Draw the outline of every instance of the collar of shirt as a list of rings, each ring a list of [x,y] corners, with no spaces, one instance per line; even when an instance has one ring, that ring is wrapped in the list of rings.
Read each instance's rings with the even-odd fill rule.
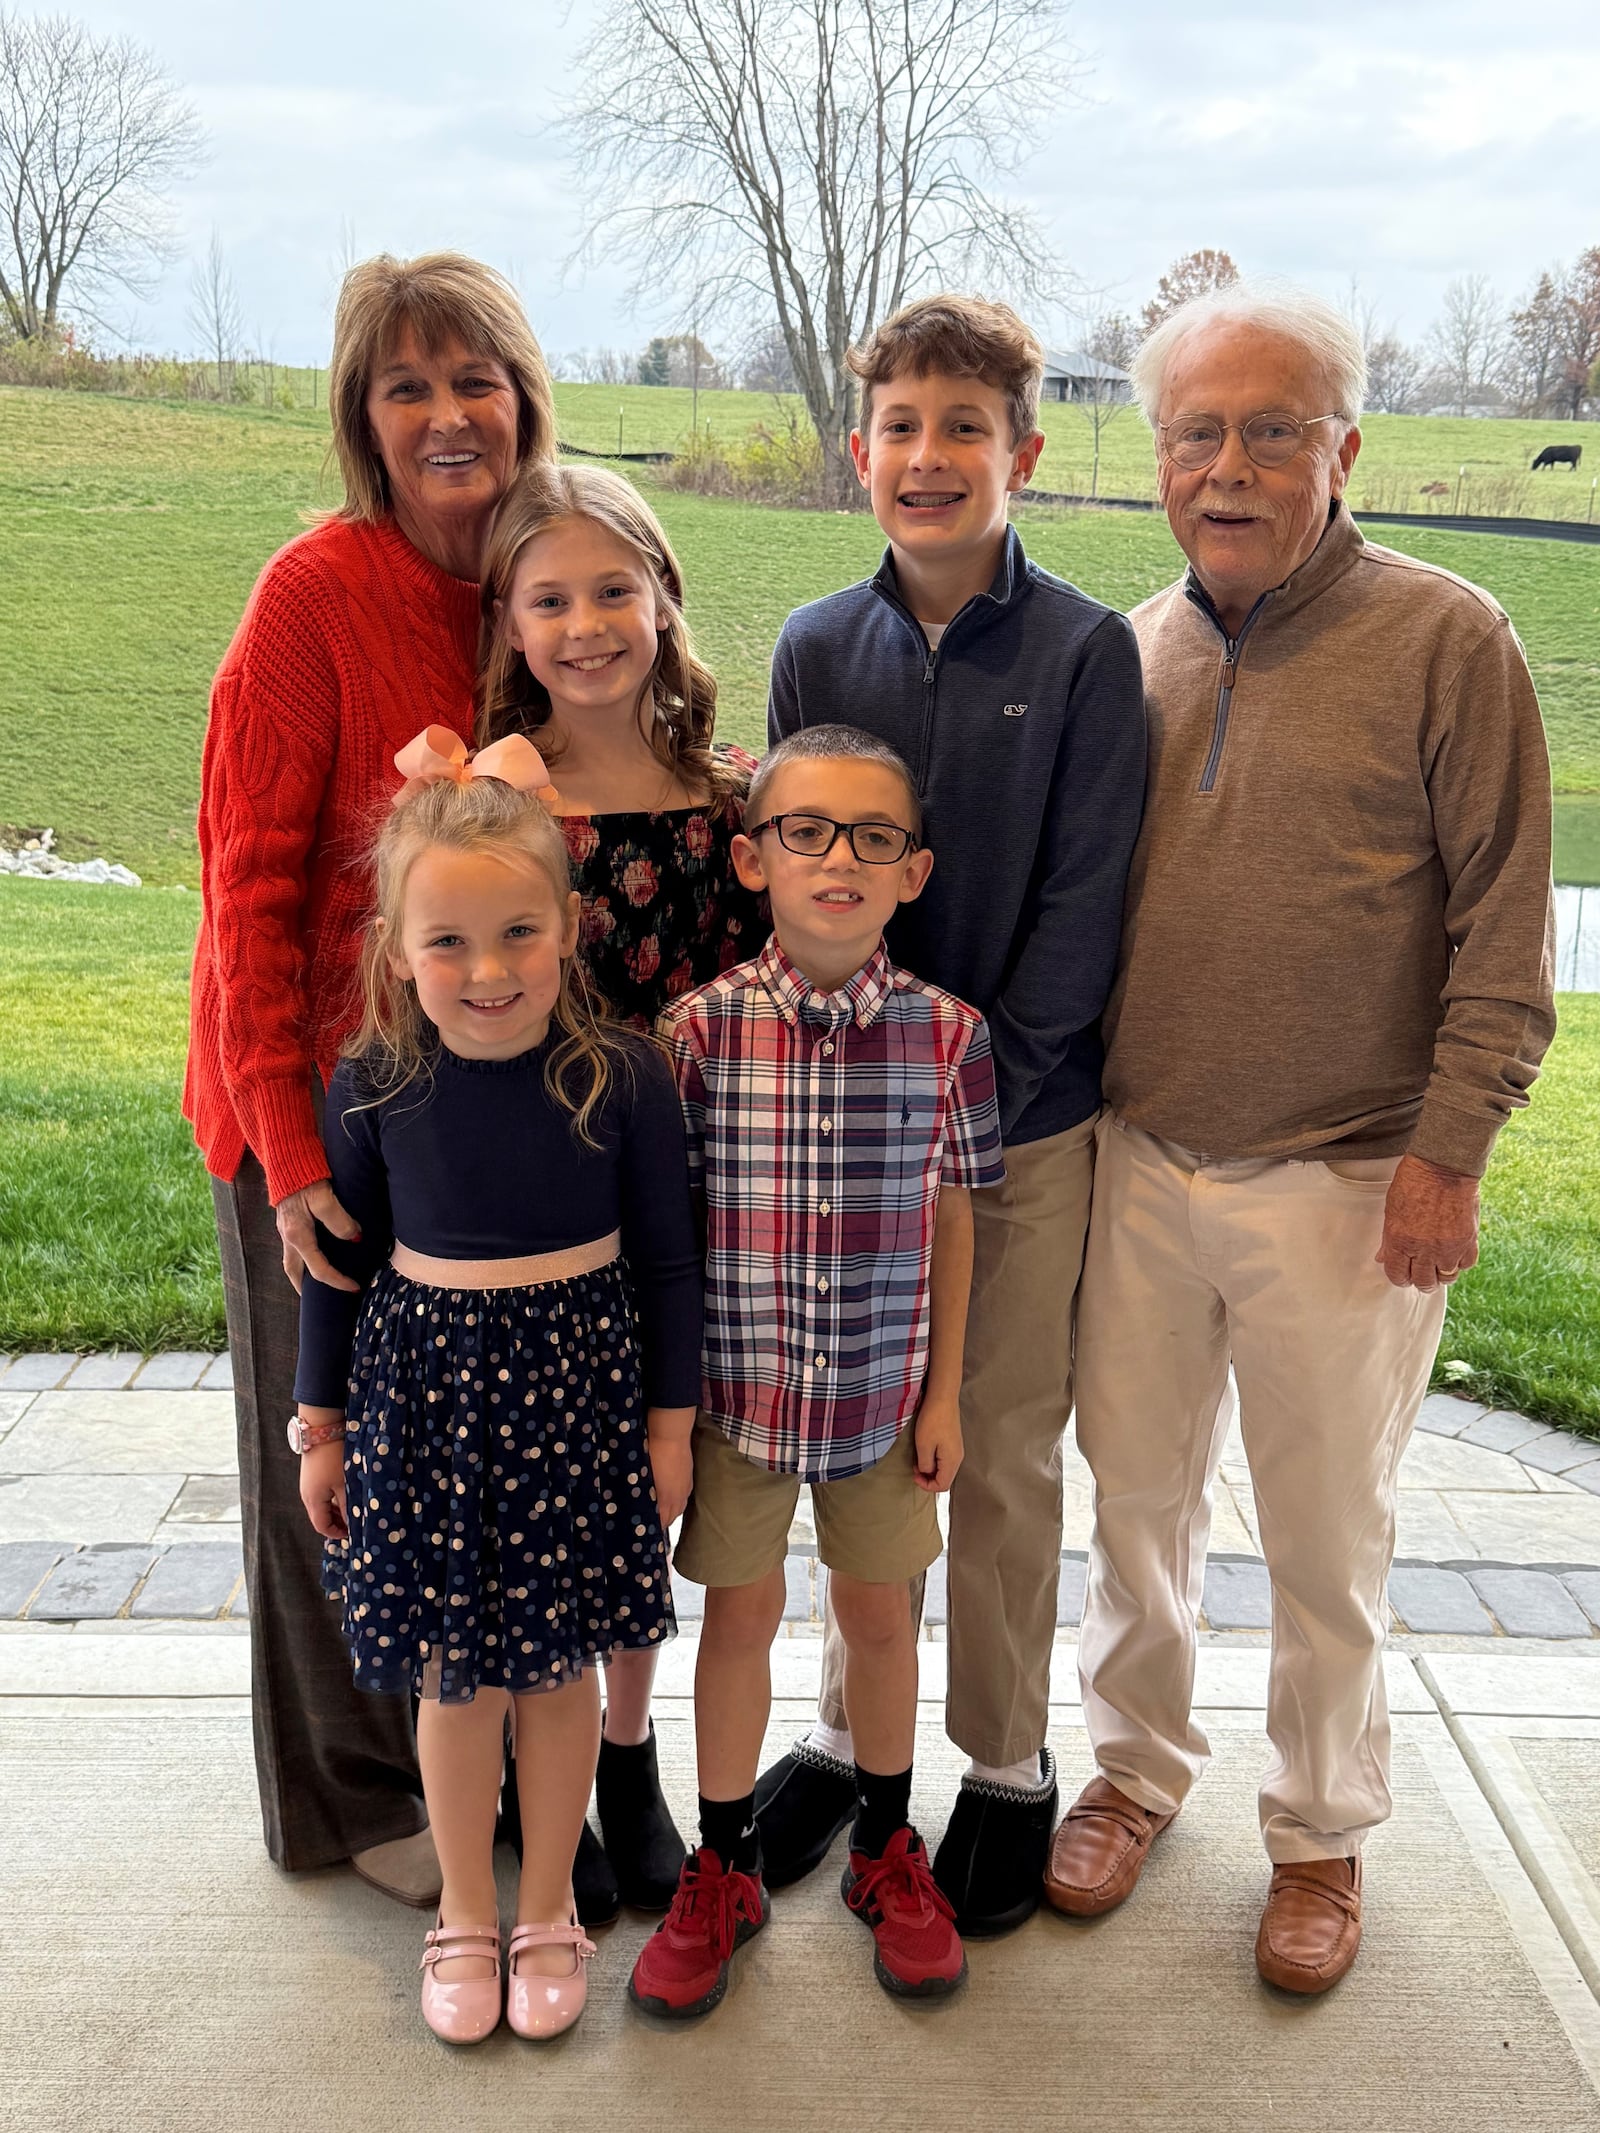
[[[862,1030],[874,1021],[893,989],[893,970],[882,938],[873,955],[842,987],[824,995],[791,963],[782,950],[774,932],[756,962],[761,981],[786,1022],[794,1029],[804,1022],[836,1029],[851,1021]]]

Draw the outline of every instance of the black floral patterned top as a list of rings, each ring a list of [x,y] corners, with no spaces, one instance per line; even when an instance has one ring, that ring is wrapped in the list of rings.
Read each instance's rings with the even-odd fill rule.
[[[721,744],[715,754],[739,773],[740,789],[723,803],[680,809],[561,817],[575,887],[583,899],[580,945],[591,975],[618,1018],[648,1030],[665,1004],[760,951],[770,930],[764,898],[743,888],[733,870],[730,842],[741,826],[742,796],[756,762],[743,750]]]

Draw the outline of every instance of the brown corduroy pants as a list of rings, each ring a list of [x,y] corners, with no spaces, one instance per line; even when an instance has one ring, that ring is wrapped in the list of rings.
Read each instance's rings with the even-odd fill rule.
[[[234,1181],[212,1180],[235,1386],[245,1576],[250,1605],[254,1742],[266,1848],[278,1866],[297,1871],[336,1863],[369,1846],[414,1834],[425,1825],[411,1704],[404,1698],[357,1691],[336,1603],[325,1596],[320,1579],[321,1543],[299,1499],[298,1463],[284,1436],[292,1407],[298,1336],[298,1299],[283,1270],[280,1243],[261,1165],[249,1154]]]

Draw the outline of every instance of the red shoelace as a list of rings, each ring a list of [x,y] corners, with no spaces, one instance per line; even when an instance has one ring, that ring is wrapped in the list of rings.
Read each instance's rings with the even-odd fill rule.
[[[866,1911],[875,1905],[884,1916],[896,1915],[925,1925],[939,1915],[954,1923],[954,1907],[932,1877],[925,1850],[918,1846],[915,1850],[891,1847],[882,1857],[870,1861],[850,1890],[850,1907]]]
[[[751,1895],[752,1877],[718,1865],[712,1873],[700,1863],[707,1855],[703,1847],[685,1867],[663,1929],[698,1941],[708,1934],[719,1961],[731,1954],[740,1920],[759,1921],[760,1912]]]

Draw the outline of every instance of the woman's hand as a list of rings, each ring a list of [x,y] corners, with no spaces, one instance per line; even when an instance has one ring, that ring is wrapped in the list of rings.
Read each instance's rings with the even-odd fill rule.
[[[357,1241],[361,1234],[359,1226],[340,1204],[328,1179],[322,1179],[287,1196],[274,1210],[282,1247],[284,1269],[297,1294],[301,1291],[303,1274],[307,1268],[324,1285],[350,1292],[358,1292],[360,1284],[337,1271],[317,1243],[314,1224],[319,1221],[334,1235],[346,1241]]]
[[[648,1445],[659,1514],[664,1530],[681,1518],[691,1492],[693,1471],[691,1443],[695,1409],[687,1408],[679,1410],[650,1409],[647,1419]]]
[[[347,1538],[346,1491],[343,1442],[338,1439],[300,1454],[300,1493],[302,1502],[316,1531],[327,1539],[340,1540]]]

